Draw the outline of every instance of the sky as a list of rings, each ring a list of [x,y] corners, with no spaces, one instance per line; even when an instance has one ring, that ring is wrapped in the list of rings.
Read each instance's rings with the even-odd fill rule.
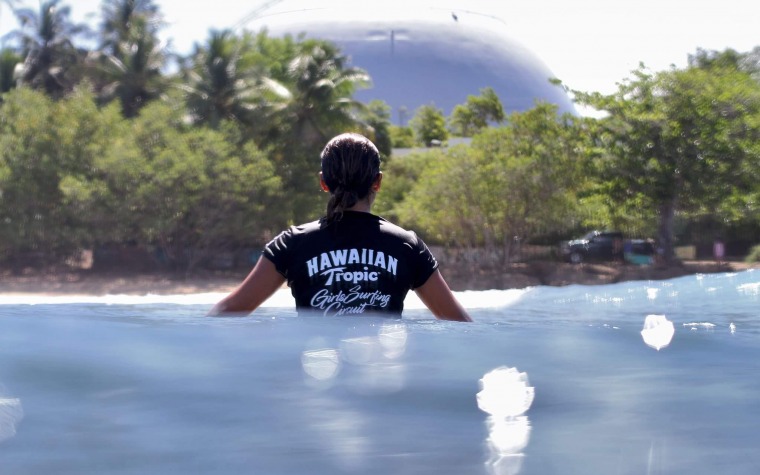
[[[743,0],[508,0],[382,0],[386,8],[402,8],[412,2],[440,5],[486,13],[501,18],[510,34],[540,58],[556,76],[572,89],[590,92],[611,93],[617,89],[616,84],[628,77],[641,62],[654,71],[686,66],[687,56],[699,48],[720,51],[730,47],[744,53],[760,45],[760,2]],[[205,42],[210,29],[221,29],[236,26],[266,1],[260,0],[156,0],[168,25],[163,31],[164,39],[170,41],[176,53],[189,54],[195,44]],[[70,5],[74,21],[87,21],[96,26],[98,22],[101,0],[62,0],[64,4]],[[0,35],[18,26],[5,2],[0,1]],[[37,9],[39,4],[36,0],[17,0],[20,4]],[[354,0],[350,5],[364,5],[366,0]]]

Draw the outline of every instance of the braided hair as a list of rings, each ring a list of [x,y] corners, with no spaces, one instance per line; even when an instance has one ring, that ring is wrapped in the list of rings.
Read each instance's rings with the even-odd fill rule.
[[[335,137],[328,142],[321,153],[321,165],[322,177],[330,192],[330,198],[327,205],[326,216],[327,223],[340,220],[345,210],[350,208],[370,194],[372,185],[380,171],[380,156],[378,150],[370,140],[360,134],[346,133]]]

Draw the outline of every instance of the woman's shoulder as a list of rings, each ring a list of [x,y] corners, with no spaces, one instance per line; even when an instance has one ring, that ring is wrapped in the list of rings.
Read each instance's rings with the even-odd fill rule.
[[[323,224],[321,219],[319,220],[296,225],[292,225],[284,229],[269,242],[268,247],[275,245],[293,245],[293,243],[300,241],[311,234],[321,229]]]
[[[324,218],[321,219],[296,225],[290,226],[287,231],[288,232],[294,235],[302,235],[311,233],[319,231],[325,227],[325,223]]]
[[[412,230],[406,229],[381,216],[365,212],[346,211],[339,220],[329,222],[323,217],[317,220],[289,227],[284,233],[291,239],[300,240],[321,232],[345,234],[345,233],[363,235],[370,229],[374,229],[381,234],[390,235],[410,243],[417,243],[421,238]]]
[[[404,228],[382,217],[377,216],[381,232],[399,237],[406,241],[415,243],[421,239],[414,230]]]

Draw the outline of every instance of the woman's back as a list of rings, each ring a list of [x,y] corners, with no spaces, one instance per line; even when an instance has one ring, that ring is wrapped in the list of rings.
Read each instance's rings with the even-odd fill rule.
[[[345,211],[341,219],[330,223],[322,220],[290,228],[279,235],[266,246],[264,256],[273,262],[278,272],[287,279],[299,310],[310,309],[328,315],[361,314],[371,312],[389,312],[398,314],[402,312],[404,299],[408,291],[424,284],[437,267],[437,262],[424,243],[413,232],[405,230],[380,217],[364,212]]]
[[[264,255],[241,285],[212,309],[210,314],[253,311],[287,280],[292,290],[299,311],[307,310],[329,315],[350,315],[378,312],[401,314],[406,293],[412,288],[437,318],[464,321],[471,321],[467,313],[456,300],[437,268],[437,262],[425,244],[414,234],[370,213],[375,197],[381,186],[383,175],[380,169],[380,155],[373,143],[363,136],[349,133],[339,135],[328,142],[321,154],[320,187],[330,194],[325,216],[321,220],[289,228],[266,245]]]

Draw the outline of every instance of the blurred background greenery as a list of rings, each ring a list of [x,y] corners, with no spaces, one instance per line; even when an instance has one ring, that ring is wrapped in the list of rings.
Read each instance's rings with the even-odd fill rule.
[[[504,263],[525,259],[524,244],[550,246],[591,229],[617,229],[632,237],[655,238],[666,261],[674,260],[676,246],[693,245],[698,254],[709,255],[716,239],[726,242],[727,256],[758,258],[760,220],[760,48],[748,52],[696,50],[685,67],[651,72],[642,65],[611,94],[566,90],[577,104],[600,111],[594,118],[559,112],[555,104],[537,102],[531,110],[506,113],[493,89],[485,88],[446,115],[432,104],[418,108],[407,126],[392,125],[389,107],[380,100],[365,104],[353,99],[354,93],[372,82],[367,72],[352,66],[338,46],[319,38],[269,37],[266,32],[213,31],[188,57],[174,57],[157,38],[162,25],[160,9],[150,0],[104,0],[98,30],[71,22],[69,6],[55,0],[42,2],[38,10],[14,9],[19,26],[0,53],[0,262],[12,268],[61,265],[89,251],[96,266],[127,260],[178,270],[252,265],[261,247],[285,226],[320,218],[327,198],[318,188],[319,153],[325,142],[338,133],[355,131],[371,137],[383,154],[384,186],[373,211],[418,232],[431,244],[454,249],[480,249]]]

